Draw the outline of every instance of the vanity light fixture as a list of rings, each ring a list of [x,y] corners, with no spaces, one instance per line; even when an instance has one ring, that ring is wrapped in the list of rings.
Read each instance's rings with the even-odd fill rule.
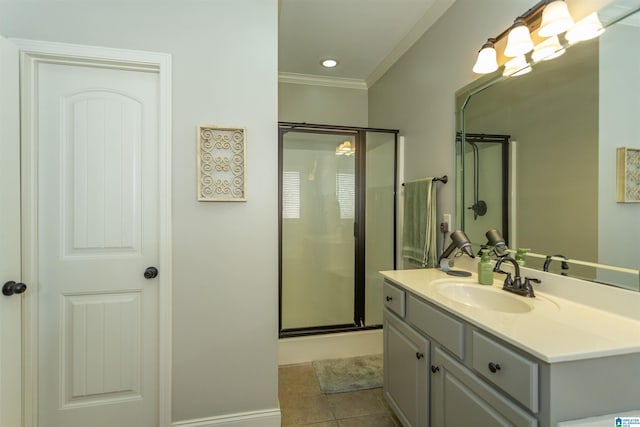
[[[504,55],[508,57],[515,57],[526,54],[532,50],[534,46],[527,23],[521,18],[517,18],[515,21],[508,34],[507,45],[504,51]]]
[[[355,154],[355,149],[351,143],[350,141],[345,141],[339,145],[336,149],[336,155],[343,155],[350,156]]]
[[[477,60],[473,68],[473,72],[480,74],[485,74],[493,72],[498,69],[497,59],[497,55],[494,44],[495,40],[493,39],[488,39],[486,43],[482,47],[478,54]]]
[[[321,65],[326,68],[333,68],[337,66],[338,65],[338,61],[334,59],[325,59],[321,61]]]
[[[549,37],[563,33],[573,26],[574,22],[569,12],[568,7],[564,0],[555,0],[546,5],[543,11],[542,20],[538,34],[542,37]]]
[[[566,32],[565,37],[570,44],[571,44],[592,39],[601,35],[605,30],[599,19],[598,14],[594,12],[576,23],[573,27]]]
[[[536,62],[543,60],[550,60],[558,57],[565,53],[565,50],[560,43],[558,37],[554,35],[535,46],[532,55],[532,59]]]
[[[554,58],[563,54],[567,42],[571,40],[581,41],[586,39],[584,34],[591,34],[598,35],[597,31],[587,30],[591,28],[599,28],[601,34],[602,26],[595,15],[595,22],[592,17],[588,17],[574,25],[574,21],[564,0],[541,0],[531,8],[516,18],[512,26],[505,30],[496,37],[488,39],[479,51],[477,59],[473,67],[473,71],[478,74],[485,74],[494,72],[499,66],[495,47],[501,40],[506,38],[506,46],[502,55],[507,58],[503,75],[517,76],[531,71],[531,63]],[[532,32],[537,39],[544,39],[535,46],[531,36]],[[566,33],[564,38],[558,38],[558,34]],[[529,64],[524,66],[523,60]],[[560,44],[561,39],[565,45]],[[524,59],[519,57],[527,55]],[[529,56],[530,51],[534,52]]]

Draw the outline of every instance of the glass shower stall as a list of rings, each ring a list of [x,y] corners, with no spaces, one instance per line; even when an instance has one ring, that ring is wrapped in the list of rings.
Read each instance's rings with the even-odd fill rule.
[[[279,269],[280,337],[377,328],[382,324],[382,279],[377,271],[395,268],[396,156],[397,131],[391,130],[304,124],[279,123],[279,208],[280,212]]]

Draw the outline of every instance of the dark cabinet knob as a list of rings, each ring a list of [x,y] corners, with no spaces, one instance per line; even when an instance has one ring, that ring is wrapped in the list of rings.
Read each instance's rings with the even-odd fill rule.
[[[393,300],[394,299],[390,296],[386,296],[386,301],[388,301],[388,302]]]
[[[158,269],[155,267],[151,266],[146,269],[144,273],[144,277],[147,279],[152,279],[158,276]]]
[[[8,281],[3,285],[2,290],[3,295],[8,296],[10,296],[16,294],[21,294],[25,292],[27,288],[26,284],[20,282],[16,283],[15,281]]]
[[[436,373],[439,372],[440,368],[438,366],[432,365],[431,366],[431,371],[432,373]]]
[[[423,358],[424,356],[424,354],[420,352],[416,352],[416,357],[418,360]]]
[[[495,373],[501,369],[501,367],[500,365],[496,363],[490,362],[488,365],[489,370],[493,373]]]

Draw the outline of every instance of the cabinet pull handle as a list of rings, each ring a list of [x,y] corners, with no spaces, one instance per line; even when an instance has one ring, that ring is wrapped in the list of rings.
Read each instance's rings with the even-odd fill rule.
[[[431,365],[431,372],[435,374],[435,373],[439,371],[441,369],[437,366],[433,365]]]
[[[394,299],[390,296],[386,296],[386,301],[391,301]]]
[[[424,356],[424,354],[420,352],[416,352],[416,357],[418,360],[423,358]]]
[[[501,369],[501,367],[500,365],[496,363],[490,362],[488,365],[489,370],[493,373],[495,373]]]

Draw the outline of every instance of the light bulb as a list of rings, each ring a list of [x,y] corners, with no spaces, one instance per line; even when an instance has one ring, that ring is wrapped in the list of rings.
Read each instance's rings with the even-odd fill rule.
[[[542,20],[538,34],[542,37],[548,37],[563,33],[573,26],[574,22],[569,12],[568,7],[564,0],[557,0],[551,2],[543,9]]]
[[[565,53],[565,50],[560,44],[557,36],[552,36],[535,46],[532,55],[532,59],[536,62],[543,60],[548,60],[553,59],[560,56]]]
[[[531,66],[527,62],[523,54],[512,59],[505,64],[505,68],[503,72],[503,76],[518,76],[529,73],[531,70]]]
[[[592,39],[602,34],[605,30],[596,12],[594,12],[576,23],[572,28],[568,30],[565,36],[570,45],[578,42]]]
[[[515,57],[526,54],[532,50],[534,46],[530,34],[529,30],[526,24],[522,19],[518,18],[514,23],[508,35],[507,44],[504,53],[505,56],[510,57]]]
[[[337,66],[338,65],[338,61],[334,59],[326,59],[321,61],[321,65],[326,68],[333,68]]]
[[[498,69],[497,59],[497,55],[494,46],[493,42],[489,40],[482,47],[478,54],[477,60],[472,69],[474,73],[481,74],[485,74],[493,72]]]

